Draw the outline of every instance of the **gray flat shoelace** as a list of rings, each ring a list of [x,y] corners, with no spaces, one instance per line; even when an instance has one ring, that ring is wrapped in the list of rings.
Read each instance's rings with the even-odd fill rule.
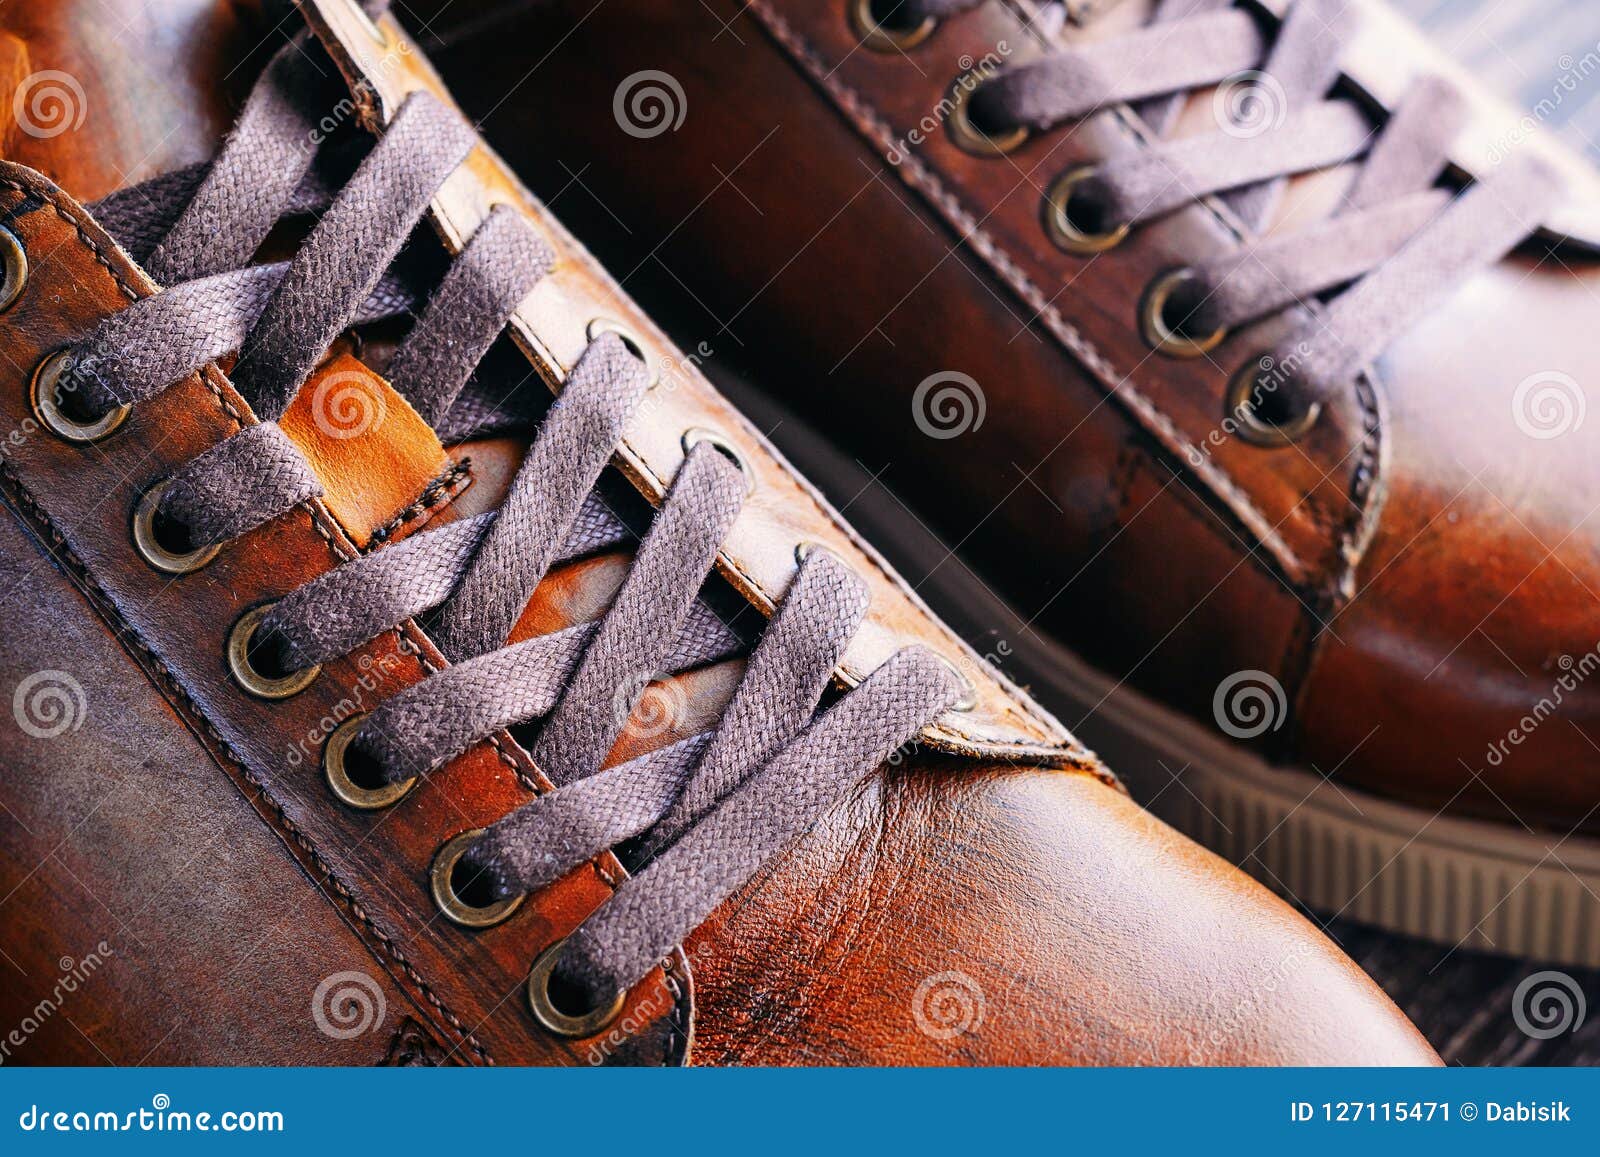
[[[693,446],[638,548],[630,574],[600,621],[506,645],[534,589],[557,562],[633,539],[593,489],[648,387],[648,368],[617,335],[597,338],[569,372],[499,510],[425,530],[340,565],[278,601],[257,630],[258,649],[287,671],[329,661],[414,618],[422,621],[451,664],[380,704],[356,730],[345,758],[385,785],[432,773],[471,746],[511,726],[539,721],[530,754],[556,787],[492,826],[467,849],[457,874],[489,903],[542,888],[602,852],[628,842],[634,874],[564,945],[556,975],[598,1009],[635,984],[744,881],[962,693],[950,668],[921,647],[902,650],[820,714],[818,707],[848,642],[867,612],[865,586],[833,555],[813,550],[752,651],[734,697],[714,728],[613,767],[602,766],[652,679],[741,653],[740,639],[697,597],[747,493],[743,470],[708,442]],[[161,177],[101,201],[94,211],[165,289],[111,317],[73,351],[60,394],[91,414],[141,402],[213,361],[237,352],[231,377],[260,420],[189,462],[164,485],[158,518],[190,547],[227,542],[323,492],[307,463],[276,421],[339,336],[354,324],[421,308],[388,368],[393,385],[429,420],[448,425],[479,362],[554,257],[519,213],[495,210],[423,303],[393,267],[433,196],[476,139],[458,116],[426,93],[413,94],[340,188],[330,188],[306,144],[331,101],[303,36],[274,57],[215,162]],[[310,211],[321,216],[288,263],[248,264],[282,218]]]
[[[1290,176],[1359,161],[1353,185],[1332,218],[1281,236],[1255,237],[1238,250],[1183,270],[1168,312],[1173,329],[1198,335],[1226,331],[1319,296],[1334,294],[1321,313],[1282,343],[1274,362],[1291,367],[1300,406],[1314,406],[1348,384],[1424,314],[1477,270],[1498,260],[1533,233],[1560,192],[1557,179],[1544,165],[1523,156],[1507,162],[1458,195],[1437,185],[1463,117],[1461,96],[1440,78],[1419,79],[1379,132],[1352,102],[1331,98],[1350,14],[1342,0],[1294,0],[1273,37],[1258,20],[1228,0],[1158,0],[1148,25],[1131,33],[1071,47],[980,80],[969,98],[972,118],[992,137],[1020,128],[1039,133],[1123,103],[1136,108],[1159,139],[1151,146],[1108,157],[1076,188],[1069,207],[1100,233],[1137,225],[1218,194],[1250,233],[1260,233]],[[1166,139],[1188,93],[1215,85],[1234,85],[1233,105],[1261,100],[1267,123],[1258,131],[1238,132],[1235,124],[1193,137]],[[957,15],[989,0],[883,0],[883,19],[905,25]]]

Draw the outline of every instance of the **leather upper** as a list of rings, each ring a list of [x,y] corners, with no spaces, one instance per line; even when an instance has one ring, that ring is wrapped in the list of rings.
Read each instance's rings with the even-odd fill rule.
[[[444,839],[502,816],[550,784],[509,734],[476,746],[385,812],[340,809],[320,780],[320,746],[334,725],[438,668],[445,660],[412,623],[325,667],[302,694],[269,703],[242,693],[221,658],[236,619],[357,553],[430,522],[491,508],[521,456],[514,439],[444,449],[408,409],[359,437],[323,439],[288,419],[329,493],[226,546],[203,570],[175,579],[142,564],[129,544],[129,514],[147,487],[255,418],[217,366],[134,407],[119,430],[92,446],[67,444],[38,427],[27,402],[33,367],[154,287],[75,200],[30,167],[0,164],[0,218],[35,259],[24,293],[0,318],[0,419],[27,436],[6,445],[0,480],[8,513],[0,550],[24,597],[0,607],[4,630],[48,602],[72,623],[63,655],[92,703],[132,699],[128,713],[93,713],[66,747],[7,730],[0,738],[5,763],[123,765],[138,748],[158,743],[151,781],[190,780],[185,818],[165,833],[182,850],[211,832],[234,850],[194,923],[179,905],[118,959],[159,982],[102,989],[93,1006],[115,1059],[447,1060],[470,1063],[1103,1061],[1432,1062],[1433,1052],[1372,984],[1310,926],[1257,886],[1137,810],[1059,725],[1001,677],[972,672],[988,708],[927,734],[912,762],[885,766],[631,992],[617,1030],[592,1040],[560,1040],[537,1027],[520,995],[530,962],[607,899],[623,870],[609,853],[531,898],[503,925],[474,933],[445,923],[426,896],[427,867]],[[764,491],[730,549],[729,580],[756,603],[780,558],[813,533],[872,577],[878,646],[913,638],[960,645],[699,377],[687,374],[618,462],[647,497],[657,497],[672,422],[712,419],[740,430]],[[8,783],[3,833],[6,928],[29,930],[18,950],[30,976],[103,921],[45,853],[61,806],[94,812],[105,777],[33,775]],[[554,296],[534,297],[519,332],[537,366],[566,366],[591,312],[621,317],[677,355],[538,205],[525,206],[564,254]],[[394,1037],[357,1038],[345,1052],[288,1012],[329,973],[361,969],[404,1017]],[[158,895],[172,865],[136,810],[126,824],[64,833],[75,857],[97,861],[90,887]],[[307,13],[342,67],[361,70],[362,43],[402,63],[355,90],[382,102],[386,83],[437,83],[390,21],[376,35],[344,0],[316,0]],[[550,630],[600,615],[629,561],[623,553],[561,567],[534,595],[517,632]],[[612,763],[703,728],[733,690],[737,663],[684,674],[681,715],[667,728],[630,728],[611,755]],[[491,196],[518,192],[487,152],[449,183],[434,214],[448,244],[458,244]],[[215,943],[238,990],[262,992],[259,1015],[240,1015],[238,994],[222,984],[180,984],[192,962],[162,954],[178,928]],[[229,1025],[219,1036],[187,1031],[152,1055],[143,1034],[117,1027],[163,1002]],[[335,378],[394,412],[405,403],[344,349],[304,387],[311,392]],[[929,995],[954,971],[979,995],[983,1015],[949,1036]],[[170,36],[197,53],[213,49],[217,23],[187,4],[146,48]],[[40,632],[19,629],[2,674],[13,683],[45,657]],[[41,1060],[84,1057],[64,1032],[39,1039]],[[40,66],[56,38],[25,42]],[[29,993],[10,985],[6,1002],[26,1009]],[[252,936],[265,950],[235,953]]]
[[[460,69],[461,97],[518,165],[558,157],[548,189],[603,253],[637,266],[641,292],[687,280],[714,318],[690,309],[680,327],[729,325],[744,350],[781,349],[771,386],[876,471],[1021,610],[1105,670],[1206,721],[1221,682],[1240,671],[1266,672],[1284,688],[1289,718],[1259,740],[1269,751],[1392,798],[1513,823],[1600,831],[1599,704],[1589,676],[1600,663],[1600,538],[1591,514],[1600,427],[1581,421],[1588,371],[1582,348],[1600,271],[1592,255],[1593,173],[1479,90],[1379,4],[1361,2],[1346,84],[1392,105],[1416,75],[1441,71],[1466,83],[1473,112],[1457,158],[1470,171],[1528,139],[1567,176],[1564,204],[1529,245],[1461,287],[1333,400],[1307,435],[1287,448],[1251,445],[1223,428],[1228,379],[1307,319],[1307,306],[1243,329],[1205,357],[1184,361],[1153,352],[1139,332],[1140,302],[1161,273],[1238,247],[1244,234],[1222,205],[1207,201],[1138,228],[1118,247],[1089,259],[1062,253],[1040,224],[1044,190],[1060,172],[1144,144],[1146,129],[1118,110],[1036,136],[1006,156],[976,156],[953,143],[939,111],[957,76],[985,58],[1006,68],[1049,51],[1048,35],[1000,0],[943,22],[923,44],[887,54],[861,46],[844,4],[765,0],[700,10],[641,0],[591,22],[561,3],[483,26],[572,41],[506,102],[496,69]],[[641,140],[618,127],[609,99],[633,73],[665,65],[682,87],[686,114],[677,131]],[[986,401],[982,422],[949,439],[929,439],[916,424],[916,388],[931,375],[956,371],[975,379]],[[1351,179],[1343,169],[1295,179],[1278,229],[1323,214]],[[1068,39],[1109,35],[1142,19],[1145,5],[1130,0],[1061,34]],[[638,181],[653,195],[624,218],[631,241],[601,207]],[[1214,128],[1208,94],[1195,95],[1176,132]],[[442,50],[447,73],[477,41]],[[676,66],[662,62],[663,41],[683,48]],[[570,115],[542,115],[558,99]]]

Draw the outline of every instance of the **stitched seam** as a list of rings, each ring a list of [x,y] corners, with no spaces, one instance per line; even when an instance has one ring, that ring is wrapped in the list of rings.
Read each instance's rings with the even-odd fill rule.
[[[199,707],[144,636],[121,613],[112,599],[58,530],[52,518],[9,465],[0,460],[0,475],[11,485],[19,502],[48,535],[55,556],[66,564],[88,592],[100,613],[110,620],[123,644],[135,651],[147,673],[170,698],[176,701],[192,724],[198,724],[211,745],[213,758],[220,758],[257,791],[260,800],[268,806],[281,829],[306,856],[327,885],[343,900],[348,911],[387,952],[421,993],[487,1064],[495,1061],[481,1043],[447,1007],[388,934],[376,924],[308,836],[292,820],[271,791],[267,782],[257,775]]]
[[[687,958],[680,946],[679,950],[669,955],[663,963],[663,980],[674,997],[673,1011],[668,1021],[669,1033],[669,1055],[676,1057],[681,1064],[687,1064],[691,1038],[690,1028],[692,1013],[687,987],[677,974],[679,954],[683,954],[686,968]]]
[[[1240,530],[1230,528],[1226,515],[1208,503],[1186,485],[1175,488],[1170,487],[1155,501],[1163,501],[1169,497],[1176,507],[1187,515],[1191,525],[1200,530],[1221,546],[1240,553],[1243,563],[1256,573],[1312,597],[1322,597],[1325,591],[1319,586],[1289,581],[1256,551],[1239,551]],[[1160,463],[1176,474],[1176,468],[1170,465],[1168,456],[1160,450],[1152,454],[1140,454],[1127,472],[1125,484],[1131,486],[1132,480],[1141,472],[1145,473],[1159,486],[1164,480],[1155,468]],[[1126,512],[1127,500],[1118,516]],[[1124,495],[1125,501],[1132,496]]]
[[[1131,500],[1131,492],[1133,481],[1148,453],[1138,446],[1130,442],[1124,445],[1115,462],[1111,480],[1112,529],[1124,525]]]
[[[1127,378],[1118,374],[1110,361],[1071,324],[1001,245],[978,223],[932,169],[915,156],[906,155],[893,167],[901,171],[902,180],[918,189],[961,230],[964,238],[972,244],[1048,326],[1056,338],[1101,378],[1102,387],[1183,448],[1192,448],[1188,440],[1155,404]],[[749,7],[765,24],[768,33],[799,60],[814,81],[848,113],[860,131],[881,151],[895,139],[891,126],[854,89],[840,81],[807,39],[771,7],[770,0],[750,0]],[[1263,522],[1251,532],[1283,552],[1303,570],[1309,569],[1299,555],[1272,527],[1272,522],[1222,468],[1207,458],[1205,468],[1193,467],[1214,489],[1233,500]],[[1357,501],[1357,511],[1343,521],[1343,531],[1333,545],[1346,575],[1352,569],[1353,546],[1369,512]],[[1362,462],[1370,463],[1376,459],[1377,431],[1373,423],[1364,430]],[[1361,398],[1363,413],[1371,420],[1377,415],[1367,396]]]
[[[148,662],[147,669],[169,695],[178,700],[244,780],[256,788],[283,830],[308,857],[349,911],[397,964],[425,998],[485,1063],[495,1064],[493,1057],[467,1026],[448,1007],[393,940],[363,908],[354,892],[347,886],[312,841],[289,816],[267,784],[250,767],[173,675],[165,662],[131,623],[58,531],[52,518],[10,465],[0,459],[0,475],[7,479],[86,586],[92,589],[105,614],[117,624]],[[76,215],[65,211],[55,197],[47,195],[44,202],[59,219],[71,225],[128,300],[140,300]],[[240,418],[211,377],[216,368],[210,365],[201,377],[223,411],[238,425]],[[311,503],[300,504],[336,559],[341,555],[329,530],[322,526]],[[0,186],[28,196],[31,192],[18,182],[0,179]]]
[[[1297,604],[1277,666],[1290,701],[1290,719],[1296,727],[1301,717],[1312,647],[1316,637],[1312,632],[1312,623],[1321,619],[1298,598]],[[1236,535],[1222,524],[1217,512],[1196,499],[1185,487],[1179,493],[1167,492],[1179,510],[1188,514],[1192,524],[1208,535],[1213,541],[1227,549],[1237,549]],[[1281,730],[1272,744],[1262,745],[1280,756],[1297,744],[1298,736],[1291,739]],[[1151,462],[1141,457],[1128,473],[1128,483],[1141,470],[1157,483],[1161,482]],[[1282,581],[1252,551],[1245,556],[1255,572],[1275,581]],[[1301,591],[1310,598],[1317,609],[1328,603],[1329,595],[1323,590],[1301,587]]]
[[[382,545],[409,523],[447,505],[461,491],[455,488],[459,482],[463,490],[471,474],[471,458],[464,458],[450,466],[427,484],[417,498],[369,536],[368,552]]]
[[[1326,585],[1327,596],[1337,605],[1340,591],[1352,582],[1357,564],[1371,535],[1381,504],[1369,509],[1366,503],[1375,482],[1376,467],[1380,460],[1381,410],[1376,391],[1375,371],[1359,373],[1354,383],[1354,393],[1362,414],[1361,456],[1352,470],[1348,493],[1353,510],[1343,518],[1326,511],[1325,505],[1318,501],[1316,518],[1320,528],[1332,537],[1340,569]],[[1225,229],[1243,246],[1249,239],[1234,220],[1218,212],[1208,198],[1198,202],[1218,225]],[[1013,0],[1002,0],[1035,39],[1045,43],[1032,26],[1033,14],[1024,10]],[[1317,301],[1305,301],[1293,308],[1312,320],[1321,320],[1326,313]],[[1146,141],[1125,124],[1121,124],[1123,131],[1142,147],[1148,145]],[[1118,107],[1123,119],[1138,119],[1131,106],[1124,104]]]

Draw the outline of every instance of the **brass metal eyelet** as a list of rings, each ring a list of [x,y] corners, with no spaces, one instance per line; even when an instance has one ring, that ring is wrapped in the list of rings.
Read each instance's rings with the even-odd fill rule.
[[[893,23],[879,20],[874,12],[877,0],[848,0],[847,5],[852,28],[864,46],[874,51],[885,53],[902,52],[921,44],[932,36],[939,23],[936,17],[926,16],[914,26],[896,27]]]
[[[213,560],[221,550],[220,544],[214,544],[183,552],[170,550],[161,543],[156,523],[161,501],[171,484],[169,479],[158,483],[147,490],[136,503],[132,518],[132,539],[137,552],[148,565],[161,572],[174,575],[185,575],[199,570]]]
[[[947,130],[953,142],[964,151],[981,156],[996,156],[1012,152],[1026,142],[1032,134],[1027,126],[1016,126],[992,137],[973,124],[968,108],[970,99],[983,81],[976,72],[970,71],[958,77],[951,89],[951,108],[947,120]]]
[[[130,408],[125,405],[117,407],[93,421],[85,422],[73,418],[60,406],[57,387],[61,375],[71,364],[71,351],[61,350],[48,356],[40,363],[33,376],[30,389],[30,400],[35,416],[44,427],[63,440],[77,444],[91,443],[107,437],[119,427],[127,417]]]
[[[978,695],[975,685],[953,661],[943,655],[935,655],[936,659],[950,670],[963,689],[961,698],[947,709],[959,712],[970,712],[978,705]]]
[[[1065,251],[1079,255],[1094,255],[1118,246],[1129,234],[1131,227],[1128,223],[1122,223],[1107,231],[1092,231],[1081,228],[1072,218],[1071,201],[1082,185],[1097,174],[1097,166],[1089,165],[1068,170],[1054,181],[1047,192],[1044,209],[1045,227],[1052,242]]]
[[[703,443],[709,444],[734,463],[746,479],[746,497],[755,492],[756,479],[753,471],[744,455],[730,439],[716,431],[701,427],[687,429],[682,436],[681,445],[686,456],[696,445]]]
[[[614,319],[601,317],[591,320],[586,328],[587,340],[592,343],[605,333],[615,334],[624,344],[632,355],[645,364],[649,374],[649,387],[655,387],[660,381],[660,363],[643,339],[633,329]]]
[[[302,691],[314,681],[320,672],[320,665],[315,665],[281,676],[272,676],[261,672],[255,667],[250,655],[251,646],[258,628],[274,604],[269,603],[254,608],[241,615],[230,632],[227,645],[227,660],[232,675],[244,690],[255,697],[271,700],[285,699]]]
[[[620,991],[607,1003],[580,1014],[572,1014],[557,1007],[552,998],[550,988],[555,968],[566,942],[564,938],[550,946],[536,960],[530,971],[527,983],[527,996],[531,1012],[541,1025],[554,1034],[570,1038],[582,1038],[592,1036],[602,1031],[614,1021],[624,1006],[626,994]]]
[[[484,834],[484,828],[466,830],[449,840],[437,852],[430,873],[430,888],[433,899],[443,914],[453,922],[464,927],[480,929],[499,924],[511,916],[526,898],[520,895],[482,906],[470,904],[457,893],[453,878],[454,870],[468,847]]]
[[[26,284],[29,274],[29,264],[26,250],[21,240],[10,230],[0,225],[0,262],[3,266],[3,273],[0,277],[0,312],[7,310],[18,300]]]
[[[351,777],[346,759],[352,739],[368,716],[364,713],[349,718],[330,734],[324,746],[323,759],[324,774],[330,789],[337,799],[349,807],[360,810],[379,810],[397,803],[416,786],[419,778],[414,776],[403,781],[372,788],[361,786]]]
[[[1193,336],[1170,324],[1167,315],[1167,309],[1180,289],[1194,280],[1194,273],[1186,268],[1177,268],[1162,275],[1151,284],[1141,305],[1140,326],[1146,342],[1157,352],[1176,358],[1193,358],[1201,356],[1216,348],[1229,335],[1227,327],[1218,327],[1209,334]]]
[[[1275,371],[1266,356],[1246,362],[1230,381],[1225,397],[1224,421],[1232,421],[1234,430],[1247,442],[1269,448],[1289,445],[1305,435],[1318,421],[1322,412],[1321,402],[1314,402],[1279,421],[1263,413],[1263,397],[1272,396],[1290,384],[1287,376],[1271,387],[1262,386],[1260,378]]]

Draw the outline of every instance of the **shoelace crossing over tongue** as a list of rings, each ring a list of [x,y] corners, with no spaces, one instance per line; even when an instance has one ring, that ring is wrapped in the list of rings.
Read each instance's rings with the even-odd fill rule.
[[[362,723],[350,745],[390,784],[433,772],[474,744],[520,722],[542,721],[531,754],[556,788],[491,826],[463,858],[502,899],[543,887],[604,850],[634,840],[636,874],[567,941],[556,972],[599,1006],[636,983],[720,903],[848,790],[961,695],[950,668],[919,647],[902,650],[822,714],[816,708],[866,608],[865,586],[834,556],[813,550],[754,649],[733,699],[714,728],[609,769],[602,766],[650,678],[734,655],[739,639],[696,597],[747,494],[742,470],[708,443],[690,450],[611,608],[599,622],[505,645],[533,590],[557,562],[632,538],[593,490],[648,386],[648,369],[615,334],[594,340],[569,374],[498,511],[424,530],[337,567],[280,600],[258,629],[293,669],[336,659],[411,618],[422,619],[451,664],[385,701]],[[217,159],[110,196],[93,209],[164,289],[107,320],[76,349],[62,382],[92,411],[139,403],[217,359],[238,352],[231,377],[260,420],[188,463],[166,484],[160,514],[197,545],[227,543],[321,493],[322,486],[276,421],[342,332],[365,321],[396,316],[418,303],[394,263],[436,191],[474,146],[475,136],[455,113],[424,92],[411,96],[341,188],[328,188],[308,143],[332,100],[303,36],[274,56]],[[436,287],[389,366],[394,387],[435,424],[473,425],[472,374],[521,301],[553,264],[553,254],[520,214],[502,206],[485,221]],[[321,217],[288,263],[248,265],[279,220],[309,210]]]
[[[1535,231],[1559,194],[1558,179],[1537,161],[1515,157],[1458,196],[1436,186],[1463,115],[1460,95],[1440,78],[1418,80],[1385,126],[1375,132],[1365,115],[1349,101],[1326,99],[1335,82],[1351,15],[1342,0],[1293,0],[1274,36],[1232,0],[1158,0],[1148,26],[1132,33],[1055,51],[1042,60],[1008,68],[981,83],[970,98],[973,113],[992,133],[1019,126],[1042,132],[1113,106],[1131,103],[1160,138],[1166,136],[1189,92],[1251,75],[1282,121],[1250,135],[1219,130],[1108,157],[1078,192],[1106,220],[1131,227],[1174,211],[1203,197],[1219,193],[1248,231],[1262,231],[1289,176],[1360,160],[1361,168],[1341,207],[1330,219],[1288,235],[1252,241],[1242,249],[1192,267],[1185,291],[1186,328],[1198,333],[1233,328],[1348,285],[1310,322],[1283,344],[1275,363],[1294,367],[1295,386],[1314,404],[1342,388],[1473,272],[1498,260]],[[979,6],[986,0],[889,0],[884,18],[908,22],[946,18]]]

